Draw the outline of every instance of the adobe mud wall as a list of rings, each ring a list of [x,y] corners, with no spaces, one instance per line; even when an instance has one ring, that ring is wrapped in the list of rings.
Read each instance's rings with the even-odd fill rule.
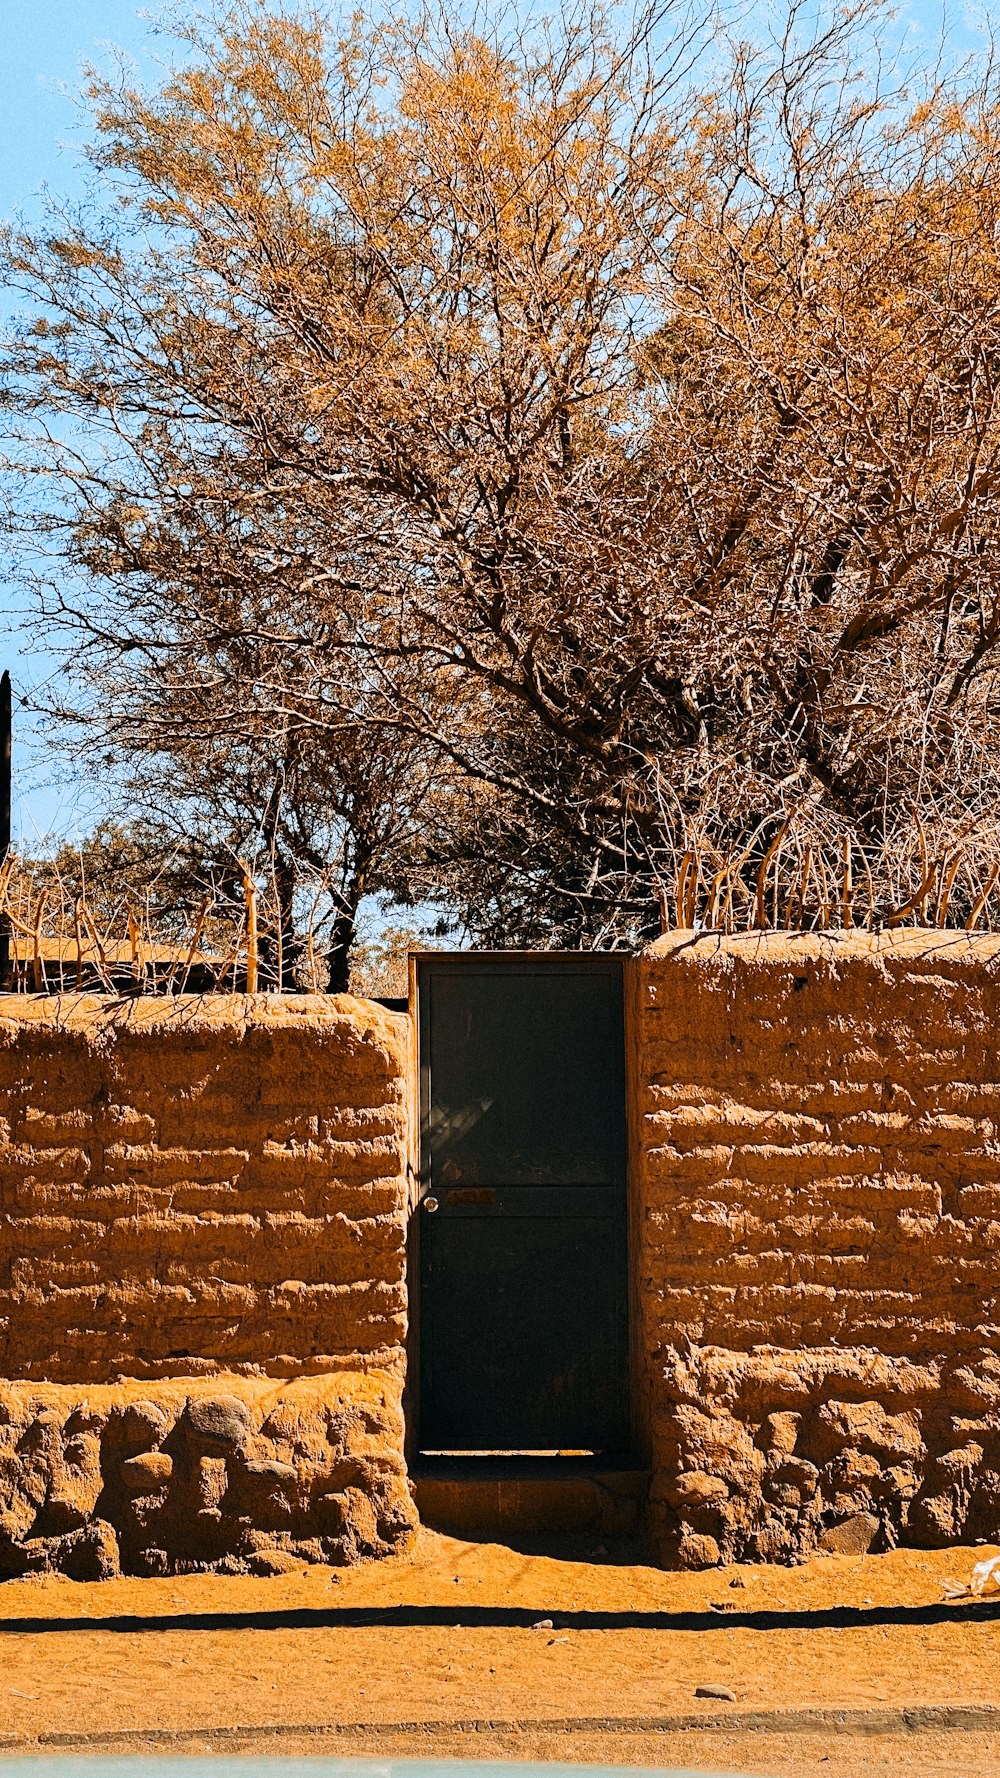
[[[275,1570],[296,1560],[346,1561],[400,1547],[415,1518],[405,1478],[401,1397],[404,1370],[409,1020],[347,997],[235,997],[123,1003],[65,998],[0,1000],[0,1575],[56,1566],[81,1578],[116,1571],[158,1573],[203,1566]]]
[[[0,1575],[57,1567],[77,1577],[207,1567],[273,1572],[302,1559],[345,1562],[405,1547],[415,1519],[403,1458],[407,1155],[412,1077],[409,1019],[345,997],[138,1000],[0,999]],[[809,1551],[1000,1538],[1000,1363],[997,1262],[1000,1241],[1000,939],[912,933],[668,938],[628,965],[634,1267],[653,1471],[649,1517],[665,1562],[699,1566],[726,1557],[790,1561]]]
[[[896,934],[671,936],[637,960],[633,978],[633,1157],[641,1343],[646,1354],[653,1471],[651,1516],[664,1561],[700,1567],[724,1557],[792,1560],[812,1549],[853,1550],[1000,1537],[1000,1058],[1000,940],[913,931]]]

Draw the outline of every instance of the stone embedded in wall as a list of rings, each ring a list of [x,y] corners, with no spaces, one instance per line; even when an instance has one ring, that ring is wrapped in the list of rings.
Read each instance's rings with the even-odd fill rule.
[[[77,1579],[105,1579],[120,1571],[143,1576],[205,1569],[221,1572],[277,1572],[297,1561],[340,1565],[403,1551],[411,1540],[417,1519],[403,1467],[399,1377],[375,1372],[278,1383],[234,1377],[164,1383],[88,1387],[0,1383],[0,1578],[57,1570]]]
[[[1000,1520],[1000,1358],[985,1348],[972,1363],[919,1365],[867,1351],[756,1349],[749,1353],[692,1348],[664,1355],[656,1384],[653,1431],[658,1460],[650,1500],[651,1527],[666,1564],[700,1568],[719,1561],[790,1561],[815,1552],[863,1553],[907,1543],[931,1547],[995,1536]]]

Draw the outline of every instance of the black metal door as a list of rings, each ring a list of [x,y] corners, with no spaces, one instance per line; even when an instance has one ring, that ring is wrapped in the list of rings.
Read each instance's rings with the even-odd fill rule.
[[[419,1441],[423,1451],[622,1451],[627,1444],[628,1362],[626,1174],[621,960],[611,957],[476,956],[421,958],[417,971],[421,1089],[421,1200],[419,1210]]]

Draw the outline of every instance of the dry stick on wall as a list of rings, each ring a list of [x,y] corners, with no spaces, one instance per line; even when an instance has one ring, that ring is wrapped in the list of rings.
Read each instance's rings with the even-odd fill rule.
[[[807,841],[799,854],[802,860],[801,868],[793,880],[786,905],[785,922],[786,929],[792,929],[796,919],[801,923],[803,917],[807,892],[812,869],[812,845]]]
[[[921,889],[918,893],[915,911],[918,915],[918,925],[926,925],[926,905],[929,880],[928,873],[928,859],[925,830],[915,809],[913,815],[918,834],[921,862]],[[936,876],[936,863],[933,871]]]
[[[728,934],[734,931],[736,918],[735,911],[734,884],[736,876],[736,866],[726,872],[725,887],[725,893],[722,904],[720,919],[722,930]]]
[[[156,992],[156,945],[150,908],[150,892],[147,888],[144,897],[142,915],[142,928],[145,948],[143,974],[145,990]]]
[[[980,916],[985,908],[990,895],[1000,876],[1000,859],[992,865],[985,885],[978,895],[965,925],[965,929],[970,932],[974,930]]]
[[[21,980],[22,990],[26,993],[34,989],[36,980],[35,959],[35,935],[36,901],[33,882],[27,878],[22,884],[19,895],[19,905],[23,908],[25,937]]]
[[[874,885],[869,861],[866,854],[862,851],[862,861],[864,866],[869,907],[867,924],[870,931],[874,930],[876,914]]]
[[[78,993],[82,991],[83,969],[82,934],[82,899],[78,897],[74,903],[74,933],[76,952],[76,989]]]
[[[701,875],[701,858],[700,849],[696,847],[693,851],[693,861],[688,877],[687,889],[685,897],[685,926],[687,930],[695,930],[698,895],[702,880]]]
[[[969,890],[973,902],[972,911],[964,923],[965,931],[970,929],[970,920],[976,916],[976,903],[983,890],[983,881],[978,868],[971,859],[967,859],[965,868],[968,880]]]
[[[59,912],[57,921],[55,925],[60,993],[65,992],[65,969],[64,948],[61,935],[66,932],[66,910],[65,895],[61,875],[57,874],[57,881],[59,893]]]
[[[275,855],[272,847],[271,874],[275,916],[275,959],[276,991],[280,994],[284,987],[283,925],[282,904],[277,881]]]
[[[21,935],[25,941],[25,947],[32,937],[32,928],[21,918],[20,914],[14,914],[11,903],[7,903],[7,913],[11,922],[11,930]],[[18,958],[18,949],[15,944],[12,953],[12,969],[14,969],[14,992],[18,992],[18,983],[27,979],[27,971],[20,971],[20,958]]]
[[[85,929],[89,934],[96,956],[96,966],[102,985],[107,993],[114,993],[114,985],[107,964],[106,954],[94,920],[85,902],[81,901],[80,906],[82,919]]]
[[[141,932],[132,907],[128,907],[128,931],[131,959],[131,972],[133,983],[138,987],[141,983],[144,973],[142,954]]]
[[[846,929],[853,927],[853,903],[852,844],[849,836],[845,835],[842,838],[842,857],[841,910],[843,923]]]
[[[715,929],[718,923],[718,902],[719,892],[728,875],[728,867],[725,867],[714,876],[710,887],[705,919],[706,927],[710,929]]]
[[[683,929],[685,925],[685,915],[687,903],[686,889],[688,876],[693,864],[693,854],[689,848],[683,855],[680,869],[677,880],[675,899],[675,924],[678,929]]]
[[[828,929],[830,922],[831,899],[829,881],[822,853],[817,852],[815,856],[815,867],[820,896],[819,921],[819,926],[822,931]]]
[[[891,912],[885,923],[886,927],[891,928],[900,924],[916,911],[919,917],[918,924],[924,924],[927,897],[932,890],[937,877],[939,861],[934,859],[925,870],[920,886],[914,894],[900,907]]]
[[[934,923],[939,927],[945,927],[954,882],[961,862],[961,851],[957,850],[942,872],[942,884],[935,915]]]
[[[794,857],[790,866],[791,884],[785,902],[783,916],[775,924],[786,930],[791,929],[793,914],[801,872],[802,846],[797,838],[793,839]]]
[[[767,927],[766,908],[766,880],[771,861],[779,850],[790,825],[787,817],[781,824],[775,837],[766,851],[757,875],[754,911],[754,925],[758,928]]]
[[[0,914],[12,911],[10,907],[10,888],[15,858],[14,852],[9,852],[6,858],[0,866]]]
[[[14,862],[14,854],[9,848],[0,867],[0,921],[6,916],[8,922],[6,944],[7,991],[16,991],[17,972],[16,967],[17,955],[16,942],[11,946],[11,927],[14,923],[14,917],[10,902],[10,886]]]
[[[739,873],[749,857],[760,830],[759,826],[752,839],[744,849],[718,872],[713,880],[709,896],[707,924],[717,926],[727,932],[733,929],[729,922],[731,915],[735,925],[734,902],[734,887],[738,884],[739,889],[746,895],[748,904],[748,927],[752,919],[753,898]],[[719,891],[724,884],[726,893],[716,919],[716,909]]]
[[[48,896],[44,888],[40,893],[35,910],[33,925],[32,954],[32,972],[33,988],[36,993],[42,992],[45,986],[45,978],[41,955],[41,933]]]
[[[18,902],[19,884],[16,878],[10,876],[0,897],[0,908],[5,911],[7,923],[8,955],[7,992],[17,993],[19,985],[19,954],[16,933],[24,930],[24,922],[18,918],[19,907]]]
[[[27,941],[31,936],[31,929],[18,913],[14,912],[8,897],[6,904],[6,909],[12,936],[21,934]],[[17,993],[22,979],[16,937],[11,954],[11,991]]]
[[[729,922],[732,905],[732,867],[730,866],[719,872],[713,881],[710,897],[710,913],[709,925],[714,929],[726,932],[730,929]]]
[[[246,865],[241,862],[246,910],[247,954],[246,993],[252,994],[257,992],[258,976],[258,934],[257,911],[257,892],[255,883]]]
[[[214,978],[214,991],[222,992],[227,975],[232,968],[232,992],[235,992],[238,975],[240,951],[242,946],[245,922],[241,922],[233,928],[232,941]]]
[[[178,991],[182,995],[186,988],[192,964],[208,914],[213,903],[212,897],[208,896],[203,903],[197,918],[190,943],[182,969]],[[177,967],[176,958],[168,978],[165,991],[171,993]]]
[[[307,941],[307,960],[309,972],[310,991],[314,993],[319,992],[318,969],[315,940],[317,926],[319,922],[319,909],[324,892],[329,893],[331,888],[329,873],[318,879],[311,906],[309,910],[306,923]]]
[[[816,913],[808,923],[807,930],[813,930],[822,925],[823,899],[823,880],[820,869],[820,854],[817,846],[808,846],[808,872],[805,883],[803,899],[800,911],[800,921],[806,929],[806,901],[808,896],[810,880],[814,883],[816,895]]]
[[[787,823],[787,831],[783,839],[774,863],[771,903],[770,925],[775,931],[780,927],[782,853],[784,846],[784,838],[787,838],[793,824],[793,817],[789,817]]]

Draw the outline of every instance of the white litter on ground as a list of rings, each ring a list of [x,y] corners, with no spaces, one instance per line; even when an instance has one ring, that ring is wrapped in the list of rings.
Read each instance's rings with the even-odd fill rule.
[[[1000,1554],[976,1564],[966,1585],[946,1578],[942,1583],[948,1600],[981,1595],[989,1589],[1000,1591]]]

